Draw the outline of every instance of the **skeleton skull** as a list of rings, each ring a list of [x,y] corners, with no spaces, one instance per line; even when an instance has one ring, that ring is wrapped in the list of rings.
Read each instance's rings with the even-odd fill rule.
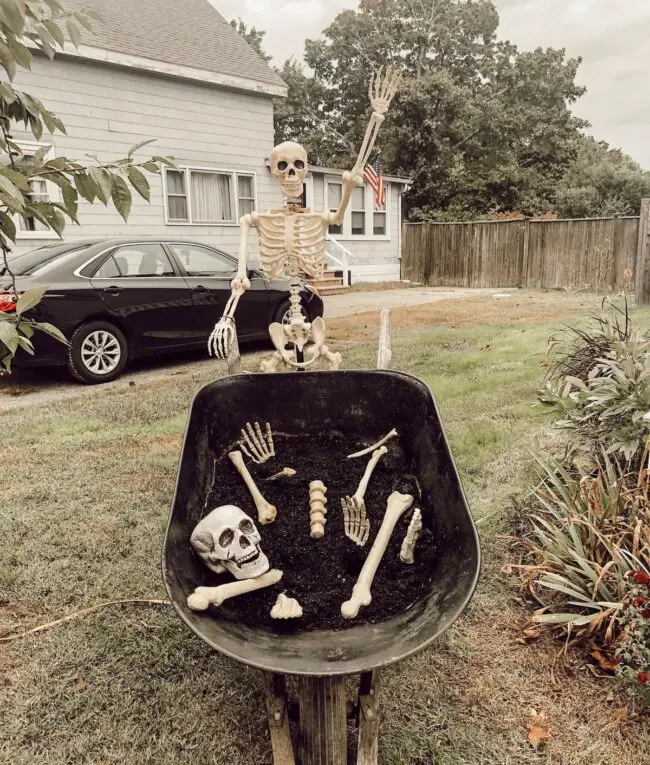
[[[288,199],[301,199],[303,192],[303,186],[308,170],[308,159],[306,150],[300,145],[294,142],[285,142],[275,147],[270,156],[271,173],[281,186],[284,197]]]
[[[255,578],[265,573],[269,568],[268,558],[261,550],[259,544],[261,537],[252,519],[236,506],[228,505],[215,509],[198,524],[191,535],[191,544],[201,559],[209,569],[217,573],[222,573],[224,568],[239,580]]]

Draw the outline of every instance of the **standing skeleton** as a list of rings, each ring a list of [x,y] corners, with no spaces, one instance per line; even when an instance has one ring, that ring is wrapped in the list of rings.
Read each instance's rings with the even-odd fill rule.
[[[290,279],[290,323],[286,326],[279,323],[270,324],[269,332],[276,351],[271,359],[262,363],[262,371],[276,371],[282,363],[299,368],[310,367],[321,355],[328,359],[331,369],[338,369],[342,359],[340,354],[330,352],[325,343],[325,322],[319,317],[311,323],[306,322],[301,309],[301,275],[322,279],[325,268],[325,246],[328,227],[342,223],[354,189],[363,185],[363,172],[373,150],[380,127],[400,84],[400,75],[391,69],[380,70],[371,79],[369,93],[373,112],[356,162],[352,170],[343,174],[343,193],[341,203],[336,212],[314,212],[301,206],[304,181],[309,169],[306,150],[297,143],[286,142],[274,148],[270,159],[272,175],[280,185],[285,202],[284,208],[261,214],[254,212],[242,217],[237,275],[231,284],[231,295],[223,315],[212,332],[208,345],[210,352],[219,358],[226,358],[235,337],[234,315],[240,298],[251,285],[247,275],[247,251],[249,230],[256,227],[259,236],[261,268],[264,277],[270,281],[284,274]],[[285,348],[291,343],[296,349],[295,360]],[[306,348],[307,361],[302,357],[309,340],[314,344]]]

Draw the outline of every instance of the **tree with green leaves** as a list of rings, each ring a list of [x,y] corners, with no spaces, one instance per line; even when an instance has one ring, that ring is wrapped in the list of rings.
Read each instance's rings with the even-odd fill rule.
[[[248,27],[246,23],[240,18],[231,20],[230,24],[246,41],[258,54],[267,64],[273,58],[265,53],[263,43],[266,32],[258,30],[256,27]]]
[[[92,12],[67,12],[59,0],[0,0],[0,63],[7,77],[0,84],[0,277],[8,279],[12,295],[17,301],[15,312],[0,311],[0,368],[9,371],[14,357],[19,348],[30,354],[35,352],[30,338],[38,331],[45,332],[65,343],[66,339],[55,326],[30,319],[29,311],[39,303],[43,292],[34,290],[18,296],[9,256],[16,239],[17,221],[22,220],[28,225],[35,220],[61,237],[67,222],[78,223],[79,198],[91,203],[99,201],[105,205],[112,203],[126,222],[132,205],[132,189],[149,202],[150,186],[145,173],[159,173],[162,165],[174,165],[169,158],[156,156],[145,160],[135,160],[135,153],[150,140],[134,146],[124,158],[103,163],[94,156],[95,164],[89,165],[61,156],[47,160],[49,147],[45,146],[28,156],[12,136],[12,127],[22,125],[40,142],[46,129],[50,134],[66,132],[65,125],[36,98],[15,88],[12,83],[19,69],[29,70],[34,56],[42,54],[52,60],[57,50],[62,50],[67,39],[77,47],[81,42],[81,28],[91,30]],[[38,181],[46,181],[59,186],[61,201],[40,201],[31,184]]]

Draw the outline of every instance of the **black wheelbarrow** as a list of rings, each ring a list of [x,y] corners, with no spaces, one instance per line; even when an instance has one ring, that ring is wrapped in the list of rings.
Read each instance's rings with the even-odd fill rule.
[[[232,376],[205,386],[194,399],[184,442],[176,490],[164,546],[163,577],[171,601],[187,626],[217,651],[267,672],[266,697],[275,764],[295,763],[286,710],[283,675],[299,675],[299,757],[303,765],[343,765],[347,762],[346,739],[347,722],[344,676],[361,673],[359,700],[359,763],[377,762],[378,700],[376,670],[424,649],[459,617],[472,597],[479,575],[480,551],[478,538],[432,394],[423,381],[403,373],[379,370]],[[436,536],[436,552],[427,563],[429,573],[426,593],[402,613],[379,623],[355,625],[343,630],[279,634],[265,628],[243,625],[226,607],[202,613],[192,612],[186,605],[188,595],[205,581],[206,571],[188,544],[193,527],[203,518],[207,498],[214,479],[214,466],[238,439],[243,422],[272,422],[275,430],[289,434],[332,430],[353,434],[369,443],[396,427],[420,489],[423,524]]]

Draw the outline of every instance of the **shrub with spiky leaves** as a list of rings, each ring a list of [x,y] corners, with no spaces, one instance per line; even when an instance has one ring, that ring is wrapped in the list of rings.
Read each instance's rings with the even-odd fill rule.
[[[535,622],[569,628],[574,634],[599,635],[606,644],[615,639],[620,629],[618,620],[622,603],[628,590],[627,576],[633,571],[650,571],[650,512],[648,502],[649,480],[647,470],[640,471],[635,482],[608,455],[602,454],[597,469],[570,470],[553,458],[538,458],[542,478],[535,491],[536,505],[530,516],[530,529],[522,541],[527,549],[527,562],[520,568],[526,587],[542,607],[533,618]]]
[[[170,158],[155,156],[138,162],[134,155],[147,141],[134,146],[125,157],[108,162],[92,157],[94,164],[90,165],[62,157],[47,159],[49,147],[44,147],[28,157],[11,135],[12,125],[21,124],[40,142],[44,133],[66,132],[64,124],[36,98],[13,87],[12,83],[19,68],[30,70],[34,51],[39,51],[50,59],[67,44],[78,46],[81,40],[81,28],[90,29],[92,12],[67,12],[60,0],[0,0],[0,64],[7,77],[0,83],[0,278],[4,277],[15,297],[17,293],[8,255],[16,238],[16,222],[21,219],[26,222],[36,220],[61,236],[67,222],[77,223],[79,198],[91,202],[112,203],[125,220],[130,213],[133,189],[148,202],[151,190],[145,173],[159,173],[162,165],[174,165]],[[19,296],[15,312],[0,312],[0,369],[9,370],[18,347],[33,355],[31,337],[35,331],[44,331],[66,343],[65,338],[55,327],[29,319],[29,311],[41,300],[42,292],[31,291]],[[31,183],[36,180],[47,181],[59,186],[61,200],[44,202],[34,198]]]
[[[627,310],[621,323],[618,309],[612,306],[609,314],[599,318],[595,328],[583,332],[575,331],[577,340],[566,354],[556,359],[553,373],[538,397],[540,401],[554,410],[559,416],[556,426],[564,430],[577,446],[590,453],[603,449],[629,468],[635,469],[650,434],[650,342],[640,331],[632,329]]]

